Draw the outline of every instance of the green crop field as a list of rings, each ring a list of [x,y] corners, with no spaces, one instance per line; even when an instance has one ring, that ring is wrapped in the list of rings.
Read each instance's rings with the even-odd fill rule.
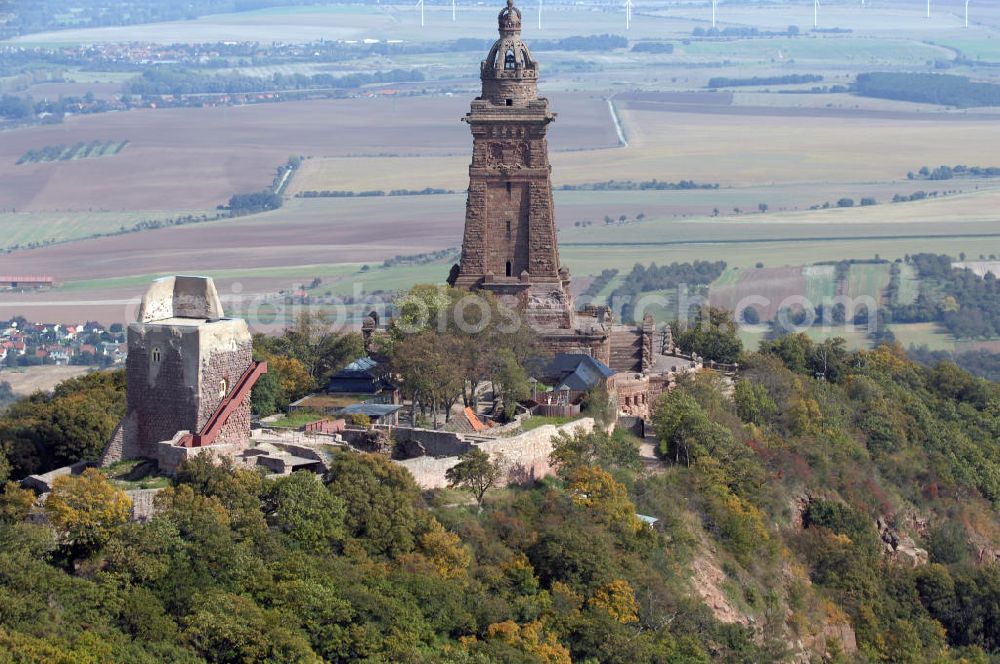
[[[943,45],[957,49],[967,58],[974,60],[983,60],[993,62],[1000,62],[1000,40],[995,38],[977,39],[969,39],[948,38],[935,41]]]
[[[902,346],[907,348],[911,346],[918,347],[925,346],[932,350],[939,350],[954,351],[956,346],[954,338],[946,332],[940,329],[936,323],[915,323],[913,324],[890,324],[889,328],[897,340]]]
[[[17,246],[24,247],[39,243],[75,240],[92,236],[96,234],[113,233],[143,221],[171,219],[191,215],[197,217],[202,215],[215,216],[215,210],[138,210],[121,212],[100,211],[60,212],[0,212],[0,250]]]
[[[867,337],[865,328],[851,325],[843,326],[824,327],[816,325],[803,330],[805,334],[815,341],[821,342],[827,339],[838,337],[844,338],[850,349],[870,348],[872,344]],[[738,335],[744,347],[749,350],[757,350],[761,342],[765,340],[767,332],[766,326],[741,326],[738,330]]]
[[[850,266],[848,276],[847,290],[846,294],[851,298],[870,297],[880,304],[884,301],[885,290],[889,283],[889,272],[890,266],[887,262],[877,264],[855,264]]]
[[[835,268],[831,265],[823,265],[821,266],[809,266],[803,267],[802,272],[805,278],[806,288],[805,296],[808,301],[817,304],[822,303],[836,295]]]
[[[904,306],[916,302],[920,291],[920,282],[915,269],[912,265],[905,263],[899,264],[900,272],[899,287],[897,293],[897,299],[895,304]]]

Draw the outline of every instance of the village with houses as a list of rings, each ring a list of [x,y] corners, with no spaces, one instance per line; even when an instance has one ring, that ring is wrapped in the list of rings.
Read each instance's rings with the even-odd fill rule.
[[[74,323],[32,322],[22,316],[9,320],[0,320],[0,382],[4,371],[16,371],[31,367],[47,365],[65,366],[72,365],[99,367],[124,366],[127,350],[124,325],[118,324],[104,325],[96,321]]]

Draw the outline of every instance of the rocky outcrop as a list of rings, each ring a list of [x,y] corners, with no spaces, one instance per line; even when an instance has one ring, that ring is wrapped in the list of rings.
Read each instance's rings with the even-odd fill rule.
[[[927,564],[930,558],[927,551],[917,546],[913,538],[893,528],[883,518],[878,518],[876,524],[883,547],[883,554],[891,560],[899,564],[915,567]]]
[[[692,565],[693,570],[692,581],[695,591],[712,612],[713,616],[720,622],[732,624],[739,624],[748,628],[752,623],[751,618],[740,611],[728,598],[722,588],[726,575],[709,554],[705,553],[695,558]]]

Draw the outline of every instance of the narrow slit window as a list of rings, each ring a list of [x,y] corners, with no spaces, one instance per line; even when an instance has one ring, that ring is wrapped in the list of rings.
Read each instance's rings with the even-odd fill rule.
[[[154,363],[160,363],[162,358],[161,351],[159,347],[154,347],[151,354],[151,358]]]
[[[506,264],[506,276],[511,278],[512,274],[512,265],[511,261],[507,261]]]

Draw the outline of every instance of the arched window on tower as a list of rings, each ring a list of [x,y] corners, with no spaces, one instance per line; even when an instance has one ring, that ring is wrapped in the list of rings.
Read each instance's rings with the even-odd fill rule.
[[[162,358],[161,351],[159,347],[154,347],[151,354],[151,358],[154,363],[159,363]]]
[[[516,68],[515,56],[513,50],[508,50],[505,55],[504,60],[504,70],[512,70]]]
[[[512,274],[512,265],[511,261],[507,261],[506,264],[506,276],[511,278]]]

